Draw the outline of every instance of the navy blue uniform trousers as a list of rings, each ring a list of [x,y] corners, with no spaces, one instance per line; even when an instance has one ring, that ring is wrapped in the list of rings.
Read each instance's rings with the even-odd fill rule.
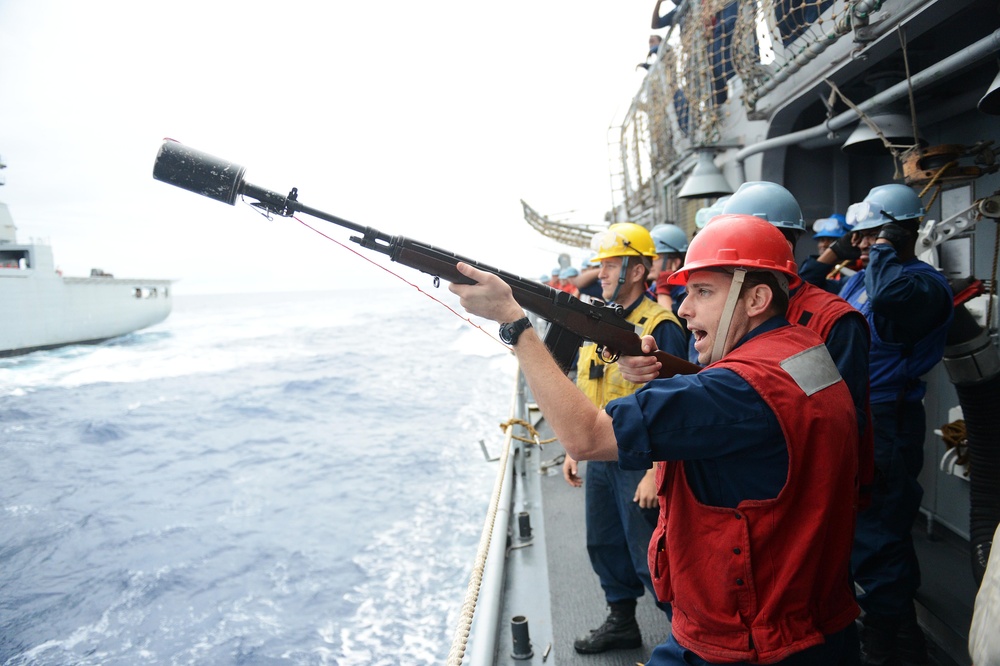
[[[594,570],[598,575],[608,603],[639,598],[646,588],[653,592],[648,565],[648,546],[658,518],[658,508],[642,509],[633,499],[636,487],[645,474],[645,470],[622,470],[616,461],[588,461],[584,486],[586,497],[586,519],[587,549]]]

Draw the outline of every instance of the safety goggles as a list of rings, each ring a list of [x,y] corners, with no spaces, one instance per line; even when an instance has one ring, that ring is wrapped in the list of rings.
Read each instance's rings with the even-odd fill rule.
[[[593,251],[600,255],[607,253],[620,248],[624,248],[635,252],[641,255],[639,251],[631,247],[631,242],[624,236],[610,229],[597,233],[592,237],[590,246]]]
[[[834,218],[822,218],[815,221],[812,228],[815,233],[823,233],[840,235],[840,223],[838,219]]]
[[[887,223],[883,218],[888,218],[888,221],[899,222],[897,219],[885,210],[882,204],[872,201],[863,201],[852,205],[848,207],[846,215],[846,221],[849,227],[853,228],[860,225],[876,221],[883,223]]]

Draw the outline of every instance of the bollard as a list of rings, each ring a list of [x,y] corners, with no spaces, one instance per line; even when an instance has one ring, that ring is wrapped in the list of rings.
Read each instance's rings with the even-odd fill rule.
[[[530,640],[527,617],[518,615],[511,618],[511,625],[513,649],[511,657],[516,660],[527,660],[533,658],[533,653]]]
[[[530,515],[527,511],[518,512],[518,519],[519,535],[521,539],[527,539],[531,538],[531,533],[532,533],[530,521]]]

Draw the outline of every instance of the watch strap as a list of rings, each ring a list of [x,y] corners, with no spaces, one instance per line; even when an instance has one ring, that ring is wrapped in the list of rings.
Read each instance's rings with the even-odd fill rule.
[[[500,337],[503,342],[512,346],[516,345],[518,339],[522,332],[532,327],[531,323],[527,316],[510,323],[505,323],[500,326]]]

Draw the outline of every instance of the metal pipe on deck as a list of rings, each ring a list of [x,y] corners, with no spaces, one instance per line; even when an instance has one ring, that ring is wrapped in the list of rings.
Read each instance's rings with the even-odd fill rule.
[[[866,112],[907,97],[910,85],[916,90],[945,78],[962,68],[996,53],[1000,48],[1000,30],[996,30],[986,37],[912,76],[909,81],[903,81],[857,105],[859,110]],[[843,112],[821,125],[772,138],[744,147],[735,154],[734,158],[742,171],[744,161],[752,155],[769,150],[795,145],[843,128],[858,120],[859,114],[852,109]]]

